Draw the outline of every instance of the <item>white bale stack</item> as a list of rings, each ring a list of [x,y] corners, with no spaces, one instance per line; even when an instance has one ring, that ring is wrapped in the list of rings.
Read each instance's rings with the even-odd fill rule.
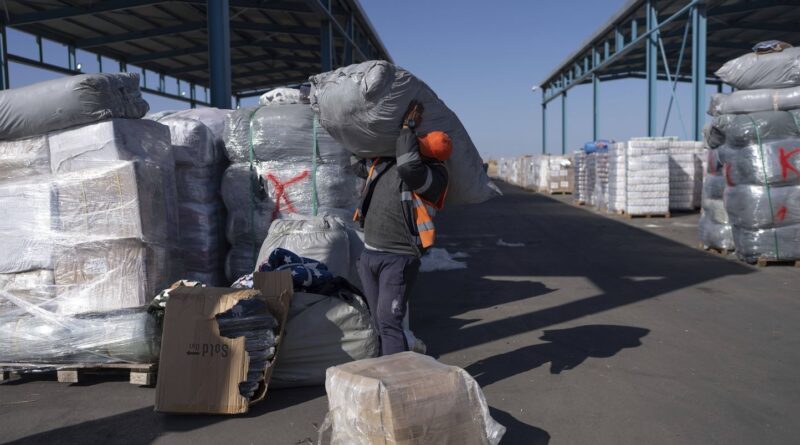
[[[608,162],[608,211],[618,213],[624,212],[627,198],[627,190],[626,186],[627,172],[626,168],[627,162],[627,142],[619,142],[609,145]]]
[[[652,139],[642,138],[632,140],[626,143],[626,192],[625,213],[631,215],[665,215],[669,213],[669,147],[670,141],[666,139]]]
[[[607,149],[597,150],[595,154],[595,188],[591,204],[602,210],[608,210],[608,204],[609,196],[608,192],[609,174],[609,155]]]
[[[597,152],[587,153],[585,160],[585,164],[583,173],[585,186],[585,198],[584,202],[589,205],[596,205],[596,177]]]
[[[703,153],[703,143],[695,141],[670,141],[669,150],[669,190],[670,210],[695,210],[699,207],[702,193],[703,175],[702,161]]]
[[[579,203],[586,203],[588,200],[587,190],[586,159],[586,152],[582,149],[576,151],[573,157],[574,161],[575,192],[575,200]]]

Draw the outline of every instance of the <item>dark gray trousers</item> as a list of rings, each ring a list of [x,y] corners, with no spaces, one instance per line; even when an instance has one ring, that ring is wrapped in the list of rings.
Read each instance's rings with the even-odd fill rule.
[[[409,297],[420,266],[420,261],[416,256],[372,251],[365,249],[359,258],[358,270],[365,296],[371,312],[372,318],[380,337],[381,355],[388,355],[408,350],[402,324],[405,315]]]

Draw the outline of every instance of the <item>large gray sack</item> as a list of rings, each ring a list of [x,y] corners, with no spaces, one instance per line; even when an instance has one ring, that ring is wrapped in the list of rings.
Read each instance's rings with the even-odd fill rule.
[[[770,88],[784,88],[800,86],[800,47],[785,49],[779,52],[764,54],[749,53],[727,62],[714,73],[722,80],[739,90],[746,90]]]
[[[725,146],[718,148],[720,159],[724,164],[725,173],[727,181],[730,185],[743,185],[747,184],[779,186],[786,185],[800,185],[800,139],[789,139],[785,140],[778,140],[737,148]]]
[[[99,74],[86,74],[51,80],[0,92],[0,140],[18,139],[112,118],[141,118],[148,110],[150,105],[142,98],[139,86],[139,73],[101,73]]]
[[[292,387],[324,384],[326,369],[352,361],[376,357],[379,351],[378,335],[372,323],[368,309],[359,297],[346,294],[339,296],[327,296],[300,292],[294,294],[289,312],[285,335],[281,346],[280,355],[270,382],[270,386],[279,387]]]
[[[739,147],[777,139],[800,138],[800,110],[792,111],[768,111],[745,114],[729,114],[716,116],[704,129],[705,141],[711,149],[725,145],[733,147]]]
[[[796,109],[800,108],[800,87],[793,87],[791,88],[747,90],[741,90],[726,94],[720,93],[712,95],[708,111],[708,114],[715,116],[723,114],[732,114],[749,113],[763,111],[775,111]]]
[[[447,132],[453,142],[453,154],[446,164],[450,174],[450,179],[447,203],[451,205],[480,203],[500,194],[483,169],[483,161],[463,125],[453,111],[449,109],[425,83],[406,70],[385,61],[368,61],[311,77],[310,105],[319,115],[321,125],[346,148],[356,155],[363,158],[384,157],[394,157],[402,119],[411,101],[417,100],[425,107],[424,117],[419,129],[421,135],[435,130]]]

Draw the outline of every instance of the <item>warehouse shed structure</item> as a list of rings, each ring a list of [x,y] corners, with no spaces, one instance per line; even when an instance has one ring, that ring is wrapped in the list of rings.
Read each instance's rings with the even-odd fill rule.
[[[600,81],[630,78],[646,79],[647,91],[643,96],[647,102],[647,136],[664,135],[674,107],[680,110],[675,90],[678,82],[692,83],[691,116],[691,137],[701,141],[706,109],[706,85],[714,84],[722,92],[722,82],[712,74],[727,61],[752,50],[753,46],[760,41],[776,39],[792,43],[800,43],[800,4],[796,1],[756,0],[630,0],[538,85],[542,91],[542,151],[546,150],[547,104],[559,98],[562,102],[562,153],[566,153],[567,115],[567,91],[578,85],[591,84],[593,91],[593,137],[598,140],[598,92]],[[656,84],[660,80],[671,84],[671,94],[663,124],[657,122]]]
[[[10,88],[8,63],[17,63],[71,75],[83,72],[76,56],[77,49],[95,54],[99,71],[141,71],[144,92],[199,105],[231,108],[232,101],[261,94],[277,86],[305,83],[310,75],[361,61],[375,59],[392,60],[358,0],[209,0],[164,1],[142,0],[4,0],[0,14],[0,89]],[[39,54],[13,54],[8,51],[7,27],[35,35]],[[63,44],[68,54],[66,67],[45,61],[43,54],[43,39]],[[147,72],[157,75],[158,85],[147,85]],[[116,66],[103,66],[103,59],[113,59]],[[181,90],[181,82],[188,86],[188,90]],[[176,80],[177,90],[170,84]]]

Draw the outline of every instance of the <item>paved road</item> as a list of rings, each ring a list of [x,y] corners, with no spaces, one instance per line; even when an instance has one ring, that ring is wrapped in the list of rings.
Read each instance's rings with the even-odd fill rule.
[[[800,270],[783,267],[759,269],[694,249],[694,214],[668,220],[620,220],[504,185],[505,197],[480,206],[455,209],[440,215],[441,247],[469,254],[467,269],[421,275],[412,302],[412,325],[432,354],[444,362],[465,367],[483,387],[494,417],[509,428],[503,444],[710,444],[797,443],[800,426],[796,419],[800,408]],[[246,417],[168,416],[152,412],[153,390],[118,382],[97,381],[71,386],[48,381],[13,381],[0,386],[0,442],[39,443],[111,442],[130,443],[241,443],[310,444],[326,410],[324,388],[274,391]]]

